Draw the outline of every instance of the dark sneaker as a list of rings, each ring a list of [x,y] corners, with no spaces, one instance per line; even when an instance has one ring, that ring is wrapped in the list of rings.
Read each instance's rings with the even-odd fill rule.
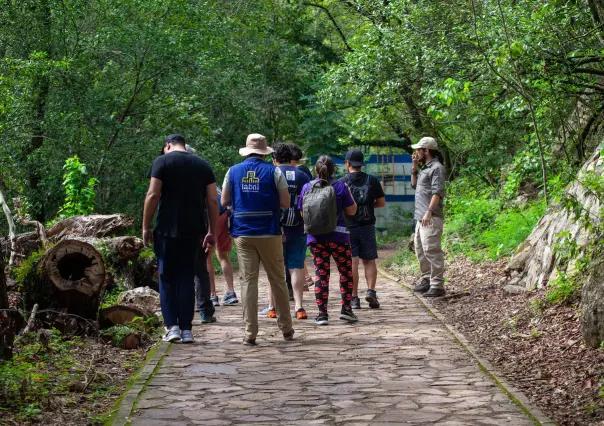
[[[244,338],[243,341],[243,345],[250,346],[256,346],[256,339],[246,338]]]
[[[351,308],[354,309],[361,309],[360,300],[358,296],[353,296],[351,302]]]
[[[370,308],[372,309],[376,309],[380,307],[380,303],[379,303],[377,298],[376,291],[374,290],[368,290],[365,299],[368,303]]]
[[[218,296],[215,295],[210,297],[212,303],[214,307],[216,307],[220,306],[219,300]]]
[[[283,337],[285,341],[292,341],[294,338],[295,331],[293,330],[289,331],[291,332],[285,333],[284,332]]]
[[[315,323],[318,325],[328,325],[328,316],[325,314],[319,314],[319,316],[315,319]]]
[[[446,294],[446,290],[444,289],[440,289],[430,288],[427,292],[423,293],[423,297],[430,298],[436,298],[444,296]]]
[[[413,287],[413,291],[416,292],[423,293],[427,292],[430,288],[430,280],[426,278],[424,278],[418,283]]]
[[[201,313],[201,322],[202,324],[213,323],[217,322],[217,320],[215,316],[213,315],[206,315],[205,313]]]
[[[238,299],[235,292],[227,292],[223,297],[222,303],[226,306],[236,304],[238,303]]]
[[[352,310],[347,311],[343,309],[339,317],[339,319],[340,319],[350,323],[353,323],[358,321],[358,317],[352,312]]]

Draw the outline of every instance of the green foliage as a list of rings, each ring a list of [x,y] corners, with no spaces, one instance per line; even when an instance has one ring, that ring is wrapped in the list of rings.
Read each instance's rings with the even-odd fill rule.
[[[116,284],[111,290],[105,292],[101,301],[100,308],[102,309],[117,305],[118,303],[120,293],[124,291],[124,288]]]
[[[70,383],[79,377],[83,377],[85,369],[72,358],[72,352],[83,343],[76,338],[65,341],[57,330],[53,330],[48,346],[37,343],[35,334],[27,335],[27,340],[20,345],[15,355],[11,361],[0,363],[0,392],[3,396],[0,400],[0,411],[19,411],[22,418],[34,416],[40,413],[40,408],[51,395],[67,391]]]
[[[148,318],[135,317],[129,324],[117,325],[111,327],[100,331],[101,337],[110,340],[113,346],[120,347],[125,338],[133,334],[136,334],[140,336],[157,335],[160,330],[161,321],[155,315]]]
[[[78,156],[66,159],[64,167],[63,184],[66,194],[63,206],[59,210],[59,218],[62,219],[79,215],[86,215],[92,213],[94,209],[96,192],[95,187],[98,182],[97,178],[86,178],[88,173],[86,165],[79,160]]]
[[[511,255],[518,246],[530,233],[544,211],[543,202],[531,202],[523,207],[506,206],[503,199],[498,198],[494,188],[490,188],[477,179],[461,178],[449,186],[446,208],[447,218],[443,240],[446,249],[450,255],[463,254],[475,261],[492,260]]]
[[[39,268],[42,266],[38,263],[43,257],[46,251],[43,248],[33,253],[27,258],[18,266],[14,270],[14,274],[16,282],[21,286],[25,281],[36,280],[40,280],[41,274]]]

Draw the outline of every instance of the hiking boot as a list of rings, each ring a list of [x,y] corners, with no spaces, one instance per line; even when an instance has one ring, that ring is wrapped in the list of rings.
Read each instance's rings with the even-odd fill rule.
[[[243,341],[243,345],[250,346],[256,346],[256,339],[246,338],[244,338]]]
[[[375,290],[368,290],[365,299],[368,303],[370,308],[372,309],[376,309],[380,307],[380,303],[378,302],[377,295]]]
[[[303,307],[297,310],[295,314],[296,319],[299,320],[308,319],[307,314]]]
[[[358,317],[352,312],[352,310],[347,311],[343,309],[339,317],[339,319],[340,319],[350,323],[353,323],[358,321]]]
[[[430,288],[430,281],[428,278],[424,278],[418,283],[413,287],[413,291],[416,292],[423,293],[427,292]]]
[[[446,290],[444,289],[431,287],[427,292],[423,293],[423,297],[428,298],[436,298],[444,296],[446,294]]]
[[[275,308],[270,308],[266,315],[266,318],[270,318],[273,319],[277,317],[276,310]]]
[[[191,330],[182,330],[181,335],[181,340],[183,344],[192,343],[194,342],[194,339],[193,334]]]
[[[220,306],[219,299],[217,295],[215,295],[210,297],[212,303],[214,307],[216,307]]]
[[[215,316],[213,315],[208,315],[204,313],[201,313],[200,318],[201,316],[201,322],[202,324],[213,323],[217,322],[217,320]]]
[[[327,314],[319,314],[319,316],[315,319],[315,323],[318,325],[328,325],[328,318]]]
[[[173,325],[170,329],[166,328],[166,332],[164,336],[163,337],[163,341],[168,342],[180,342],[181,340],[181,333],[180,329],[178,325]]]
[[[238,299],[235,292],[230,292],[230,291],[226,293],[223,297],[222,303],[226,306],[236,304],[238,303]]]
[[[283,337],[285,341],[292,341],[294,338],[295,331],[292,329],[291,331],[283,334]]]
[[[361,309],[360,300],[358,296],[353,296],[351,302],[351,308],[354,309]]]
[[[294,300],[293,290],[292,288],[288,288],[289,301],[294,301],[295,299]]]

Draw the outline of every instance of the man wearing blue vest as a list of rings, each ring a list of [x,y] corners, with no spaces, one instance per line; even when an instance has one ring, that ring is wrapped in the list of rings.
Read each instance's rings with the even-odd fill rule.
[[[266,138],[259,134],[250,134],[247,139],[246,146],[239,151],[245,160],[229,169],[224,179],[221,202],[223,206],[232,206],[231,233],[236,245],[241,281],[241,292],[245,330],[244,344],[252,346],[256,344],[256,338],[258,331],[258,287],[259,267],[261,261],[267,274],[277,314],[277,323],[285,340],[292,340],[294,335],[287,288],[285,282],[284,263],[280,217],[281,208],[290,207],[290,198],[287,181],[280,169],[264,160],[274,150],[266,145]]]

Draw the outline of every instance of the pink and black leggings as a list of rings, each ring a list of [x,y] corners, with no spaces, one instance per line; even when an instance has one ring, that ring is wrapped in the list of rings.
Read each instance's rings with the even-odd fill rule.
[[[316,277],[315,282],[315,294],[316,300],[320,314],[327,314],[327,309],[329,293],[330,267],[330,256],[333,257],[338,268],[340,279],[340,289],[342,301],[342,311],[350,311],[353,285],[351,247],[349,243],[343,244],[334,242],[320,243],[312,242],[309,246],[314,264]]]

